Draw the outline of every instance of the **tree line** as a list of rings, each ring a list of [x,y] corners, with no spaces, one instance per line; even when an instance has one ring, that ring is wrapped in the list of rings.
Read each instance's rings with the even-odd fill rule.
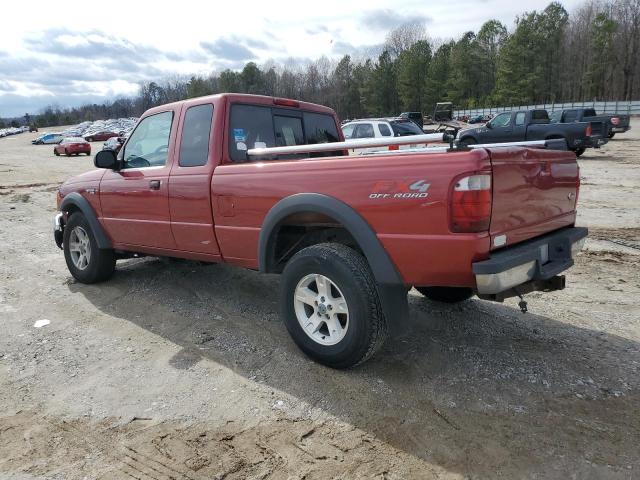
[[[338,61],[325,57],[303,64],[291,61],[283,66],[271,61],[261,65],[249,61],[239,72],[229,69],[208,75],[143,83],[137,96],[103,104],[67,109],[48,107],[37,117],[37,123],[43,126],[75,123],[99,118],[137,116],[150,107],[173,101],[224,92],[250,93],[298,99],[327,105],[335,109],[341,118],[395,115],[402,111],[432,112],[436,102],[451,101],[458,108],[470,108],[494,105],[521,105],[569,101],[640,99],[640,0],[589,0],[570,15],[560,3],[552,2],[544,10],[525,12],[518,16],[511,30],[497,20],[486,21],[477,32],[469,31],[456,40],[443,41],[428,37],[425,25],[417,22],[404,24],[389,33],[377,57],[343,55]]]

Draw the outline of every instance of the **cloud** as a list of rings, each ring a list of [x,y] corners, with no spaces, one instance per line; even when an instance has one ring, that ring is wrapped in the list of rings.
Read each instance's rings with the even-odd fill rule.
[[[234,62],[251,60],[257,58],[253,51],[246,46],[242,44],[236,39],[233,38],[229,39],[221,38],[212,42],[201,42],[200,45],[205,51],[214,55],[219,59]]]
[[[394,29],[401,25],[408,23],[432,23],[432,18],[422,14],[417,13],[401,14],[389,9],[377,9],[364,13],[361,18],[361,24],[371,29],[385,31]]]
[[[332,43],[332,53],[340,55],[344,55],[347,54],[351,55],[358,49],[350,43],[339,40]]]
[[[36,36],[29,36],[25,38],[25,44],[32,52],[45,53],[66,57],[89,58],[126,58],[143,62],[147,62],[164,57],[163,51],[153,47],[134,43],[126,39],[113,36],[97,30],[85,32],[77,32],[61,27],[48,29]]]
[[[317,26],[310,27],[305,30],[306,33],[310,35],[314,35],[323,33],[327,33],[329,32],[329,28],[325,25],[315,25]]]
[[[47,95],[37,95],[29,97],[13,94],[0,95],[0,114],[3,118],[14,117],[21,117],[27,112],[32,114],[41,112],[46,105],[56,105],[62,108],[78,107],[86,104],[101,103],[116,100],[110,91],[108,96],[85,94],[67,94]]]

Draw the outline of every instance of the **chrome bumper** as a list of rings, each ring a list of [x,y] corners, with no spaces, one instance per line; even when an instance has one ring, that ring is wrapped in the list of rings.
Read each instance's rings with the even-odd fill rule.
[[[573,259],[584,246],[588,232],[586,228],[571,227],[494,253],[490,259],[473,264],[473,269],[475,276],[478,295],[495,295],[532,281],[547,280],[570,268],[573,264]]]
[[[54,237],[55,242],[58,247],[62,249],[63,242],[64,224],[64,220],[63,213],[61,212],[54,217],[53,225]]]

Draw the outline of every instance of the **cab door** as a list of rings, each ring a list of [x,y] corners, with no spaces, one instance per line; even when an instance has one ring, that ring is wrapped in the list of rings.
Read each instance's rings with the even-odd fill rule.
[[[171,231],[168,192],[169,173],[172,165],[178,110],[172,109],[151,114],[140,121],[119,155],[121,166],[120,170],[108,170],[102,178],[100,186],[100,197],[103,219],[103,225],[116,245],[140,246],[164,249],[176,249],[176,244]]]
[[[219,154],[214,143],[214,112],[214,105],[210,102],[204,103],[192,103],[185,106],[181,120],[176,148],[176,159],[171,170],[169,181],[169,201],[172,233],[178,250],[210,255],[217,259],[220,255],[219,247],[215,236],[211,198],[211,176]],[[218,123],[223,123],[221,117]]]
[[[499,114],[490,121],[482,135],[481,142],[479,143],[498,143],[524,140],[524,138],[514,138],[512,134],[513,128],[511,121],[511,112],[506,112]]]

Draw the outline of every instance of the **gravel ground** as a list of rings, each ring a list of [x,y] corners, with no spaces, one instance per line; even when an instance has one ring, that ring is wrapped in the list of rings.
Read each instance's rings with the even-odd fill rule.
[[[57,185],[67,177],[93,167],[91,157],[54,158],[51,146],[31,146],[32,133],[0,139],[0,478],[115,479],[161,479],[480,478],[632,479],[640,477],[640,209],[640,121],[634,120],[634,129],[581,158],[580,224],[592,229],[587,248],[568,275],[568,288],[561,292],[528,295],[529,313],[521,314],[514,299],[500,305],[475,299],[451,307],[425,300],[415,290],[410,293],[411,325],[405,334],[389,342],[372,361],[349,371],[333,371],[307,360],[290,340],[277,315],[278,278],[226,266],[148,258],[121,262],[112,281],[96,286],[79,285],[69,275],[61,252],[54,245],[51,229]],[[51,322],[40,328],[33,327],[39,319]]]

